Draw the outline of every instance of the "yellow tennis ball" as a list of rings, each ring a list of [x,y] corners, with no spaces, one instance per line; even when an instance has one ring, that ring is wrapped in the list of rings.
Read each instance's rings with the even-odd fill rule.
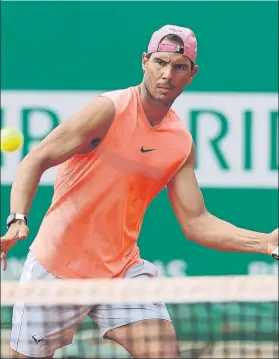
[[[17,129],[18,128],[11,127],[8,127],[1,129],[1,151],[6,152],[13,152],[17,150],[23,145],[24,139],[22,132]]]

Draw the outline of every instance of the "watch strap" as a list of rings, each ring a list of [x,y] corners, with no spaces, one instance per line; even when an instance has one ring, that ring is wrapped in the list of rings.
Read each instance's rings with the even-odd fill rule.
[[[8,216],[7,221],[6,225],[8,229],[9,228],[11,224],[12,224],[18,220],[22,220],[26,222],[24,223],[27,224],[27,218],[24,214],[16,213],[12,213]]]
[[[275,260],[279,261],[279,247],[277,247],[272,253],[271,255]]]

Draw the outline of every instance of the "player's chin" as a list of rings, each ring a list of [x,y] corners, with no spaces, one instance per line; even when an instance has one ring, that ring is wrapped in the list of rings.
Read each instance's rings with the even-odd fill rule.
[[[159,102],[165,104],[171,104],[174,100],[173,96],[171,96],[168,94],[157,94],[153,97]]]
[[[167,93],[160,93],[156,92],[153,96],[157,101],[162,103],[167,104],[173,102],[173,96],[169,93],[165,92]]]

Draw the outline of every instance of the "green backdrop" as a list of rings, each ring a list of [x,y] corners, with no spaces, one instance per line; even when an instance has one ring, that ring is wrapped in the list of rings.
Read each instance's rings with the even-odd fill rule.
[[[23,91],[62,90],[66,91],[91,90],[101,91],[127,87],[139,83],[142,77],[141,64],[141,53],[145,50],[152,32],[167,23],[188,26],[194,30],[199,41],[198,63],[201,69],[191,87],[191,92],[226,93],[276,93],[278,89],[278,16],[278,2],[272,2],[37,2],[2,2],[1,25],[2,34],[1,41],[2,64],[1,69],[1,85],[3,93],[10,90]],[[168,203],[164,190],[152,203],[146,215],[139,241],[142,257],[155,262],[169,275],[183,274],[192,275],[247,274],[251,262],[258,262],[265,272],[274,272],[274,264],[271,258],[259,255],[223,253],[199,246],[185,239]],[[212,213],[237,225],[264,232],[273,230],[278,224],[278,200],[276,188],[238,188],[202,188],[207,206]],[[24,258],[30,243],[36,234],[41,220],[51,201],[52,187],[41,186],[36,195],[29,218],[31,232],[28,240],[20,243],[10,252],[9,258]],[[10,185],[1,185],[1,232],[5,232],[5,221],[9,211]]]

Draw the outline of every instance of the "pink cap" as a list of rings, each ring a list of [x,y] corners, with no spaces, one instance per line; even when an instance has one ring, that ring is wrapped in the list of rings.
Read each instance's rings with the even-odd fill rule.
[[[148,46],[148,55],[154,52],[163,51],[175,52],[180,53],[187,57],[194,63],[196,59],[197,53],[197,42],[196,38],[194,34],[190,29],[173,25],[166,25],[161,28],[153,33]],[[172,34],[174,34],[179,36],[182,40],[184,44],[184,48],[177,45],[167,44],[160,44],[161,40],[166,36]]]

